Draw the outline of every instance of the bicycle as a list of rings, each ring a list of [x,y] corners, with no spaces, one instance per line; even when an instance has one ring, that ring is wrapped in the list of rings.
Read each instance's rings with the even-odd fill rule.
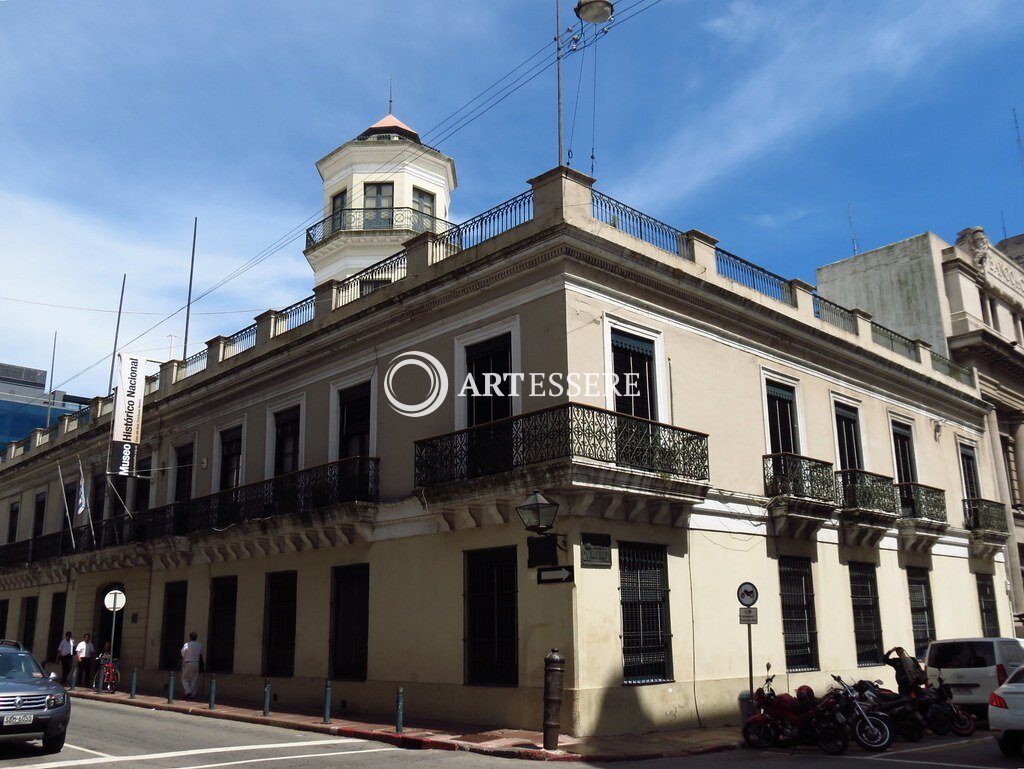
[[[101,660],[101,663],[94,677],[93,686],[94,691],[106,691],[111,693],[115,692],[120,681],[119,671],[117,666],[119,661],[116,659],[108,659]]]

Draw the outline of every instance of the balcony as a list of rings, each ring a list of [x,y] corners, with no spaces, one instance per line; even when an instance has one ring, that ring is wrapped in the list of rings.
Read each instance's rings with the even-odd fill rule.
[[[406,207],[396,208],[362,208],[342,209],[335,212],[306,230],[306,249],[314,247],[340,232],[369,232],[374,233],[400,231],[419,233],[429,231],[438,234],[446,231],[452,227],[451,223],[415,209]]]
[[[840,519],[840,530],[844,543],[854,545],[876,546],[888,530],[897,520],[899,508],[897,495],[892,478],[856,469],[840,470],[835,473],[839,495]]]
[[[529,475],[539,487],[550,488],[560,484],[628,488],[658,492],[697,501],[705,497],[709,482],[708,437],[704,434],[580,404],[569,403],[426,439],[415,443],[415,477],[418,487],[435,487],[497,476],[523,468],[546,465],[551,474],[543,478],[539,470]]]
[[[833,464],[790,453],[776,453],[763,456],[765,494],[770,498],[768,504],[776,535],[803,539],[812,538],[824,523],[831,518],[836,508],[836,482]]]
[[[900,506],[900,517],[897,523],[900,546],[905,552],[929,552],[948,527],[945,494],[944,490],[915,483],[901,483],[896,485]]]
[[[320,511],[333,505],[349,502],[375,502],[378,497],[379,459],[369,457],[355,457],[280,476],[263,481],[129,515],[122,515],[96,522],[93,527],[75,527],[73,535],[67,530],[0,546],[0,568],[16,566],[131,544],[138,544],[222,528],[241,523]]]
[[[990,558],[1003,549],[1009,536],[1009,531],[1005,505],[999,502],[977,498],[964,499],[964,527],[969,530],[971,555],[977,558]]]

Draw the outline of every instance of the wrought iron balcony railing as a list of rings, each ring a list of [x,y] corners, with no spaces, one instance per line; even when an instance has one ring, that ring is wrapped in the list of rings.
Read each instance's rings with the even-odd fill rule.
[[[896,515],[899,508],[892,478],[856,469],[836,471],[836,475],[839,506],[844,510],[859,510],[872,511]]]
[[[453,226],[451,223],[413,208],[405,207],[395,208],[352,208],[338,210],[306,230],[306,249],[327,239],[335,233],[346,231],[388,231],[395,230],[410,231],[418,233],[428,231],[441,234]]]
[[[807,499],[835,506],[836,496],[836,485],[833,464],[790,453],[777,453],[763,456],[764,468],[765,494],[770,497],[789,497]]]
[[[379,476],[379,459],[370,457],[354,457],[197,498],[129,515],[122,515],[95,522],[92,526],[75,527],[73,535],[67,530],[0,546],[0,567],[19,565],[79,553],[224,527],[245,521],[310,511],[338,503],[354,501],[374,501],[378,498]]]
[[[972,530],[984,530],[1008,533],[1005,505],[999,502],[977,498],[969,498],[964,500],[964,514],[965,528]]]
[[[931,487],[916,483],[902,483],[896,485],[900,501],[901,515],[905,518],[911,518],[924,519],[941,523],[947,523],[947,513],[945,497],[945,492],[941,489]]]
[[[418,441],[415,445],[415,476],[418,487],[491,475],[527,465],[558,459],[582,458],[611,463],[624,467],[679,476],[690,480],[705,481],[709,480],[708,439],[705,434],[578,404],[569,403]]]

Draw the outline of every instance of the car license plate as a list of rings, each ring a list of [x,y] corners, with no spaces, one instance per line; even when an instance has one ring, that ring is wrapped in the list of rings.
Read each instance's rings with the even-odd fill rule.
[[[15,725],[30,724],[33,722],[33,715],[29,714],[23,714],[21,715],[8,715],[3,717],[3,726]]]
[[[969,694],[973,692],[974,687],[965,685],[957,686],[955,685],[950,687],[952,692],[955,694]]]

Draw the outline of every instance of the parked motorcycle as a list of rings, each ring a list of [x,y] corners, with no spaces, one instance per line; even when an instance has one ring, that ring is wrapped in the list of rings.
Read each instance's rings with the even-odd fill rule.
[[[829,695],[837,701],[836,707],[845,718],[845,727],[855,740],[863,749],[874,752],[887,750],[894,740],[895,730],[891,721],[887,715],[872,710],[858,697],[858,693],[838,675],[833,674],[832,679],[838,684],[838,688],[831,689]]]
[[[968,736],[975,731],[975,722],[971,715],[953,703],[951,690],[941,677],[941,670],[938,679],[938,686],[931,686],[928,682],[927,674],[914,657],[910,655],[901,647],[895,647],[886,652],[885,663],[894,668],[900,693],[913,699],[920,714],[925,720],[929,729],[937,735],[942,736],[948,734],[950,730],[961,736]]]
[[[768,663],[765,683],[755,691],[753,701],[754,713],[743,726],[742,734],[745,741],[751,748],[762,749],[779,744],[816,744],[827,754],[840,755],[848,749],[848,739],[844,726],[845,719],[838,709],[838,701],[834,698],[826,698],[819,702],[809,686],[800,686],[795,697],[786,693],[777,694],[772,687],[774,675],[769,674],[772,666]]]
[[[852,686],[859,697],[874,711],[888,716],[897,734],[911,742],[920,741],[923,737],[926,724],[924,717],[919,713],[915,699],[881,687],[882,681],[860,680]]]

